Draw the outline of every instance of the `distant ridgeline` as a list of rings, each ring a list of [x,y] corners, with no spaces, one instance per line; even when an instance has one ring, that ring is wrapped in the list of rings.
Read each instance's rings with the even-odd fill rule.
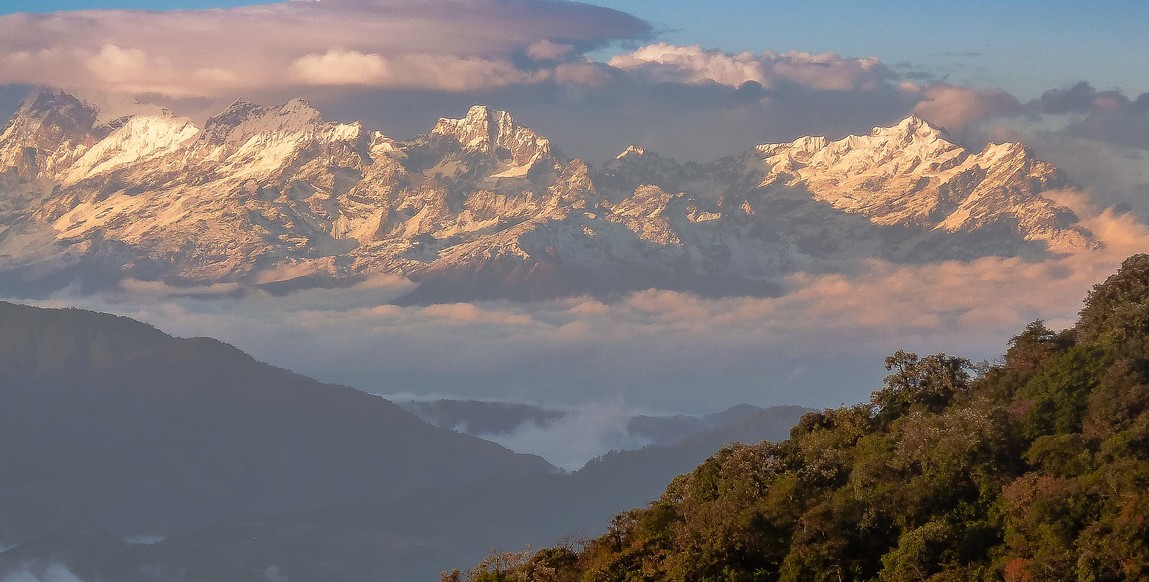
[[[724,580],[1149,580],[1149,254],[1128,258],[1117,273],[1092,289],[1074,327],[1054,333],[1037,320],[1015,337],[1000,363],[981,365],[943,354],[923,357],[900,351],[885,361],[891,373],[869,403],[806,414],[784,442],[728,446],[688,474],[677,477],[655,503],[616,515],[605,534],[581,544],[518,554],[493,554],[465,576],[449,572],[443,579],[498,580]]]

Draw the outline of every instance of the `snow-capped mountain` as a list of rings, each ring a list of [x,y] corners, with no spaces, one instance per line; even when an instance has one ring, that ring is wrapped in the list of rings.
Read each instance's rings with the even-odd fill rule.
[[[330,123],[302,99],[271,108],[240,99],[200,128],[165,111],[102,123],[96,109],[62,92],[43,90],[24,104],[0,137],[0,269],[6,292],[31,293],[69,284],[110,285],[125,277],[189,285],[221,282],[282,288],[349,283],[374,274],[400,274],[420,284],[410,300],[437,301],[494,298],[534,299],[581,293],[607,294],[654,287],[718,294],[770,294],[778,277],[800,270],[825,272],[869,256],[902,262],[1075,252],[1100,245],[1071,212],[1042,194],[1068,185],[1063,175],[1018,144],[989,145],[980,152],[968,151],[919,118],[833,142],[817,136],[766,146],[707,164],[679,163],[632,145],[598,170],[563,155],[544,137],[516,123],[509,113],[475,105],[460,119],[441,119],[429,133],[402,142],[354,123]]]

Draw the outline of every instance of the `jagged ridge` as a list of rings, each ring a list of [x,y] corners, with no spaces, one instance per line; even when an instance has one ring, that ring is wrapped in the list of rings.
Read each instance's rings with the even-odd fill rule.
[[[552,148],[548,139],[515,122],[509,113],[475,105],[460,119],[440,119],[430,133],[403,142],[353,124],[330,123],[302,99],[271,108],[240,99],[200,128],[170,114],[138,116],[100,127],[95,109],[64,93],[45,90],[24,104],[0,139],[0,270],[8,272],[9,292],[65,284],[77,278],[98,285],[129,277],[185,283],[232,282],[242,285],[306,285],[338,283],[381,273],[401,274],[420,283],[416,301],[505,297],[532,299],[582,293],[606,294],[655,287],[719,294],[772,293],[771,280],[797,270],[826,271],[871,255],[899,262],[1076,252],[1099,244],[1071,212],[1041,195],[1067,185],[1063,175],[1018,144],[991,145],[974,154],[919,118],[836,141],[812,136],[704,164],[680,163],[633,146],[597,170]]]

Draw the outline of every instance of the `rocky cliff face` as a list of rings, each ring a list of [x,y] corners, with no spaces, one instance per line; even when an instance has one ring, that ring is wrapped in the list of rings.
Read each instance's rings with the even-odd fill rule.
[[[353,124],[329,123],[302,99],[268,108],[241,99],[199,128],[166,112],[100,124],[95,109],[68,95],[45,90],[24,104],[0,137],[0,267],[7,292],[32,293],[79,281],[93,288],[130,277],[180,284],[231,282],[239,286],[340,284],[383,273],[403,275],[420,284],[410,301],[442,301],[487,298],[539,299],[579,293],[609,294],[654,287],[723,295],[772,293],[776,278],[798,270],[827,271],[868,256],[903,262],[1076,252],[1100,245],[1071,212],[1042,195],[1067,184],[1059,170],[1036,159],[1020,144],[999,144],[974,153],[950,141],[944,132],[913,116],[894,126],[832,142],[816,136],[759,148],[708,164],[680,163],[633,146],[596,171],[581,160],[565,159],[545,138],[516,123],[509,113],[476,105],[462,119],[441,119],[429,133],[403,142]]]

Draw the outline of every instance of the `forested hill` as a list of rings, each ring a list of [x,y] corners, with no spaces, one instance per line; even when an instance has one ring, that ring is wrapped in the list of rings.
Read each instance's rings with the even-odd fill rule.
[[[886,360],[890,375],[868,403],[805,415],[784,442],[730,446],[671,483],[662,496],[646,508],[620,513],[602,536],[573,547],[546,548],[533,554],[494,555],[469,573],[472,580],[749,580],[1149,580],[1149,254],[1127,258],[1118,273],[1090,291],[1076,325],[1058,333],[1035,321],[1014,338],[1000,362],[982,367],[944,353],[923,357],[900,351]]]
[[[342,503],[392,499],[432,484],[471,484],[486,478],[524,478],[547,475],[553,468],[539,457],[520,455],[480,439],[432,427],[384,399],[346,387],[328,385],[258,362],[235,347],[207,338],[179,339],[131,319],[73,309],[45,309],[0,302],[0,540],[28,540],[60,532],[95,529],[126,537],[137,533],[169,535],[226,520],[236,521]],[[8,566],[22,559],[18,547],[0,558],[0,580],[9,580]]]

